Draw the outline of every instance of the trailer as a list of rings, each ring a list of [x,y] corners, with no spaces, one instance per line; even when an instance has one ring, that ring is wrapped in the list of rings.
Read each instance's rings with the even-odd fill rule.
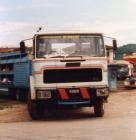
[[[43,117],[45,109],[51,109],[63,107],[94,107],[94,113],[96,117],[102,117],[104,114],[104,103],[106,102],[109,95],[108,88],[108,60],[106,52],[106,47],[104,43],[104,38],[103,34],[99,33],[71,33],[45,33],[35,34],[33,38],[32,37],[33,46],[30,50],[30,53],[27,53],[27,48],[24,41],[20,41],[20,52],[13,53],[1,54],[0,59],[0,64],[2,68],[1,73],[1,79],[2,85],[7,86],[10,92],[13,92],[19,98],[28,95],[28,111],[32,119],[39,119]],[[117,48],[116,40],[113,40],[113,49]]]
[[[13,51],[9,52],[4,52],[0,53],[0,91],[4,93],[5,94],[11,95],[15,97],[16,97],[17,100],[24,100],[26,99],[29,87],[29,77],[31,73],[31,61],[28,57],[27,53],[20,53],[20,51]]]

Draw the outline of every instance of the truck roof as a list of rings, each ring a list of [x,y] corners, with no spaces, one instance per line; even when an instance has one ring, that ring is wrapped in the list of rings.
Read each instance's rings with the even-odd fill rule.
[[[89,35],[100,36],[104,35],[102,33],[98,33],[84,32],[79,32],[81,31],[77,32],[79,31],[73,32],[74,31],[70,32],[72,31],[69,31],[65,32],[47,32],[43,33],[39,32],[41,33],[37,33],[33,36],[37,36],[42,35],[40,36],[44,35],[48,35],[52,36],[57,35]]]

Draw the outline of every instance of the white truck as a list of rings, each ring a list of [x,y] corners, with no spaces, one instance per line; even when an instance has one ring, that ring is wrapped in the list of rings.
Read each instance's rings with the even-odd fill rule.
[[[45,109],[52,109],[62,107],[60,106],[67,107],[94,107],[95,116],[100,117],[104,116],[104,108],[103,106],[109,95],[108,88],[108,66],[107,68],[108,59],[106,53],[106,47],[105,47],[103,34],[99,33],[46,33],[42,34],[42,33],[34,35],[33,40],[32,56],[30,66],[32,72],[30,75],[30,89],[28,97],[28,110],[30,115],[32,119],[39,119],[43,117]],[[21,53],[24,53],[26,46],[23,40],[20,44]],[[113,48],[117,48],[116,40],[113,40]]]

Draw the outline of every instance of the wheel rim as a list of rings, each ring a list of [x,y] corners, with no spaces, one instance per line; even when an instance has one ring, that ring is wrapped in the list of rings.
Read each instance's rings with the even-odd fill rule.
[[[20,100],[20,98],[19,93],[16,93],[16,100]]]

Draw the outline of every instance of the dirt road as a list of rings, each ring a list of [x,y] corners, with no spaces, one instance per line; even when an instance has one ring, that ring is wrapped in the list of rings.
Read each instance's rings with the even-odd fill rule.
[[[95,118],[93,115],[93,109],[87,108],[80,110],[68,111],[66,114],[66,111],[58,112],[56,116],[50,114],[46,119],[39,121],[33,121],[30,119],[26,109],[26,104],[19,104],[15,105],[11,108],[8,108],[4,110],[0,111],[0,140],[136,140],[136,90],[131,91],[126,91],[118,93],[112,93],[109,99],[109,103],[105,105],[105,116],[102,118]]]

